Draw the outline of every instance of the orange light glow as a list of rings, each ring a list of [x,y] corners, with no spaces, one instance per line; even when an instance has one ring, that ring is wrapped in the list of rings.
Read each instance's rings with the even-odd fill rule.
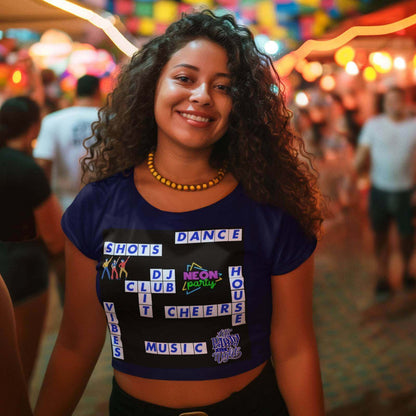
[[[324,75],[320,80],[320,87],[325,91],[332,91],[335,87],[336,83],[335,78],[331,75]]]
[[[323,68],[320,62],[316,61],[314,61],[309,63],[309,68],[310,72],[316,76],[316,77],[320,77],[323,73]]]
[[[75,90],[76,86],[77,80],[74,76],[70,75],[61,80],[60,84],[61,88],[64,92],[71,92]]]
[[[355,58],[355,50],[350,46],[343,46],[343,47],[337,50],[334,56],[335,62],[339,65],[343,67],[345,67],[346,64],[351,61]]]
[[[313,71],[311,67],[310,63],[306,65],[305,65],[302,71],[302,77],[308,82],[314,82],[318,77]]]
[[[369,66],[364,69],[363,74],[364,79],[368,82],[372,82],[376,80],[377,76],[377,74],[374,68]]]
[[[295,53],[289,53],[274,63],[274,66],[280,77],[285,77],[289,75],[291,73],[295,66],[297,62],[301,60],[297,58],[294,54]]]

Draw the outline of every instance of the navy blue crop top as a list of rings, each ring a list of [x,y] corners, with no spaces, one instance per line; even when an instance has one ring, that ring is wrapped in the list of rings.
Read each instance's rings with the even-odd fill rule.
[[[162,211],[149,204],[137,191],[131,170],[127,176],[121,173],[85,186],[63,216],[62,227],[67,236],[84,255],[97,261],[97,293],[107,317],[112,346],[114,368],[124,373],[152,379],[181,380],[201,380],[228,377],[250,370],[270,358],[271,276],[285,274],[295,269],[311,255],[316,245],[316,240],[306,238],[296,221],[280,209],[255,202],[246,195],[240,184],[227,196],[214,204],[200,209],[179,213]]]

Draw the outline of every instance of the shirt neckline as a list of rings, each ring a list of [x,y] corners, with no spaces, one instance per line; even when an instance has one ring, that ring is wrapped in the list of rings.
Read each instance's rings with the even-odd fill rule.
[[[129,185],[131,189],[135,196],[144,207],[150,211],[163,215],[178,217],[182,216],[193,215],[204,213],[213,209],[217,209],[225,205],[234,200],[238,195],[242,193],[242,186],[239,182],[237,185],[231,192],[222,198],[215,202],[209,205],[199,208],[192,210],[176,212],[163,210],[156,207],[146,200],[141,194],[137,188],[134,181],[134,168],[129,176]]]

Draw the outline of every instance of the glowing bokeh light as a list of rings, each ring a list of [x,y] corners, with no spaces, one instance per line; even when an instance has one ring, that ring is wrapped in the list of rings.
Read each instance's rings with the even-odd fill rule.
[[[370,54],[369,59],[370,62],[376,71],[383,74],[386,73],[390,72],[393,66],[393,62],[391,56],[388,52],[375,52]]]
[[[348,63],[354,59],[355,55],[355,50],[350,46],[343,46],[343,47],[337,50],[334,56],[335,62],[339,65],[343,67],[345,67]]]
[[[18,84],[22,82],[22,72],[19,70],[15,70],[12,75],[12,81],[14,84]]]
[[[300,107],[304,107],[308,105],[309,103],[309,99],[306,93],[304,92],[298,92],[295,97],[295,101],[298,106]]]
[[[62,79],[60,83],[61,89],[65,92],[69,93],[74,91],[76,87],[77,81],[77,79],[72,75],[68,75]]]
[[[345,67],[345,71],[350,75],[355,76],[359,74],[359,69],[357,65],[354,61],[351,61],[347,63]]]
[[[295,68],[297,72],[302,73],[302,72],[304,68],[308,63],[309,62],[305,59],[304,59],[302,60],[301,60],[297,63]]]
[[[331,91],[335,88],[336,84],[335,78],[331,75],[326,75],[321,78],[319,83],[321,88],[325,91]]]
[[[270,40],[268,40],[264,45],[264,49],[267,54],[272,55],[276,54],[279,50],[279,45],[276,41]]]
[[[394,68],[398,70],[405,70],[407,66],[406,60],[403,57],[399,56],[395,58],[393,62]]]
[[[373,67],[369,66],[364,69],[363,74],[364,79],[368,82],[372,82],[376,80],[377,76],[377,73]]]
[[[316,77],[320,77],[323,73],[323,68],[321,63],[317,61],[314,61],[309,63],[309,68],[310,72],[314,74]]]
[[[270,41],[269,37],[267,35],[263,34],[258,34],[260,35],[255,36],[254,40],[257,47],[260,51],[264,52],[266,43]]]
[[[314,82],[318,77],[316,74],[315,75],[311,69],[310,63],[304,66],[304,67],[301,74],[305,81],[310,82]]]

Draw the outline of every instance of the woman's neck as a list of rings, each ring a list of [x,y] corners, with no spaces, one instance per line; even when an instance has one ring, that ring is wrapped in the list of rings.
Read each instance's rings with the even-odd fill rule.
[[[30,149],[28,145],[28,141],[27,137],[23,136],[22,136],[15,138],[6,142],[5,146],[12,149],[28,153],[30,152]]]
[[[211,149],[194,151],[166,150],[162,147],[158,147],[154,153],[154,165],[157,171],[164,177],[172,181],[185,184],[192,184],[204,182],[209,180],[216,176],[218,170],[210,166],[209,161]]]

